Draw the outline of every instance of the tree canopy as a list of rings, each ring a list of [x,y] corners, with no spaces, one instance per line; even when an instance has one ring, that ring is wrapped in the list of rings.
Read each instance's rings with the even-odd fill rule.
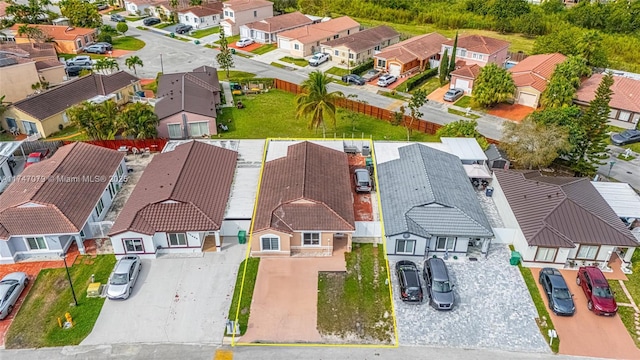
[[[338,100],[344,97],[344,93],[337,91],[329,92],[327,86],[332,80],[321,71],[317,70],[309,74],[309,78],[304,81],[301,86],[302,92],[295,97],[296,109],[296,118],[309,118],[309,128],[317,129],[321,126],[324,132],[325,126],[325,120],[330,120],[335,130],[336,126],[336,104]]]
[[[229,48],[228,47],[228,42],[225,35],[224,30],[221,26],[220,28],[220,39],[219,43],[220,45],[219,52],[216,56],[216,60],[219,66],[224,70],[226,74],[226,78],[229,79],[230,69],[234,66],[234,62],[233,57]]]
[[[543,91],[540,102],[543,107],[564,107],[572,105],[574,96],[581,83],[581,78],[590,75],[591,71],[586,64],[586,60],[579,56],[570,56],[563,62],[557,65],[553,73],[545,90]]]
[[[133,103],[129,104],[123,109],[119,109],[116,103],[112,99],[99,104],[95,104],[90,102],[86,102],[72,107],[67,110],[67,114],[72,124],[73,124],[84,130],[91,139],[100,140],[112,140],[119,134],[125,137],[130,137],[138,139],[155,138],[157,134],[158,119],[153,109],[150,105],[143,103]]]
[[[473,92],[474,96],[472,101],[476,104],[483,107],[489,107],[513,98],[516,90],[516,87],[511,75],[506,69],[499,67],[495,63],[490,63],[481,69],[474,83],[474,87]]]
[[[503,134],[500,145],[507,153],[510,158],[520,166],[527,169],[542,168],[548,166],[558,157],[560,153],[567,150],[570,146],[568,140],[567,130],[559,126],[551,124],[549,125],[538,123],[528,118],[519,123],[509,122],[505,122]]]
[[[485,150],[490,146],[487,140],[477,129],[477,121],[473,120],[459,120],[454,122],[449,123],[437,130],[436,135],[438,138],[445,137],[472,137],[476,139],[483,150]]]
[[[67,17],[73,26],[88,28],[99,28],[102,24],[102,18],[94,4],[92,3],[81,0],[64,0],[59,2],[60,9],[63,16]]]

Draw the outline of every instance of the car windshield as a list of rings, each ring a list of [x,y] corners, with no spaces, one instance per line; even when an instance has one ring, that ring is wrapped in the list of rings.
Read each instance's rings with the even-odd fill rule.
[[[127,284],[127,274],[125,273],[121,274],[114,274],[111,279],[110,284],[113,285],[123,285]]]
[[[613,298],[613,295],[610,289],[610,288],[595,287],[593,290],[594,297],[595,296],[601,298]]]
[[[408,289],[407,287],[407,292],[411,294],[417,293],[419,292],[419,288],[417,287],[409,287]]]
[[[629,138],[633,136],[633,133],[629,131],[625,131],[619,134],[621,135],[621,136],[625,138]]]
[[[35,163],[40,161],[40,158],[38,157],[29,157],[27,160],[28,163]]]
[[[571,295],[568,289],[558,288],[554,288],[553,291],[553,297],[557,299],[563,300],[570,299],[571,297]]]
[[[443,293],[450,292],[451,290],[451,284],[447,281],[434,281],[432,285],[432,289],[434,292]]]

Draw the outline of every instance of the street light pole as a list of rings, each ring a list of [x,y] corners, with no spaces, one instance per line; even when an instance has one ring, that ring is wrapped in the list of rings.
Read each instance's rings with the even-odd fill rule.
[[[610,174],[613,167],[616,163],[616,161],[610,161],[609,164],[609,169],[607,177],[610,177]]]
[[[161,71],[164,75],[163,63],[162,54],[160,54]]]
[[[68,278],[74,300],[75,306],[78,306],[78,304],[72,281],[67,263],[66,262],[66,254],[62,253],[61,256],[63,260]]]

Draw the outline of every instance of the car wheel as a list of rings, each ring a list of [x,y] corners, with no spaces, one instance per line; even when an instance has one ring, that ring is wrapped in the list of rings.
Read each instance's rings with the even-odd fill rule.
[[[9,305],[8,308],[7,315],[11,314],[13,309],[13,305]]]
[[[589,300],[587,304],[588,309],[589,311],[593,311],[593,304],[591,300]]]
[[[577,277],[576,279],[576,283],[579,287],[581,285],[581,281],[579,277]]]
[[[25,287],[29,284],[29,280],[30,281],[28,277],[26,278],[25,279],[24,283]]]

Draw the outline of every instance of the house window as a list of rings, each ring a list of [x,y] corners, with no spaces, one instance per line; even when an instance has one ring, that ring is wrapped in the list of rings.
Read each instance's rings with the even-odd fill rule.
[[[134,84],[133,86],[134,92],[136,92],[140,90],[140,88],[138,84]]]
[[[351,34],[350,33],[350,30],[347,30],[347,35]]]
[[[122,96],[120,92],[118,92],[114,95],[116,95],[116,101],[120,101],[122,98]]]
[[[576,256],[576,258],[581,259],[591,260],[595,260],[599,249],[599,246],[580,245],[580,247]]]
[[[229,15],[230,17],[234,17],[234,13],[231,11],[230,10]]]
[[[339,55],[339,51],[338,50],[334,50],[334,55],[337,56]]]
[[[5,118],[8,128],[8,129],[17,128],[17,123],[15,119],[16,118],[11,118],[7,117]]]
[[[173,247],[183,246],[187,246],[186,235],[185,233],[170,233],[168,234],[169,240],[169,245]]]
[[[62,115],[64,124],[65,123],[67,123],[69,121],[68,116],[66,112],[63,112]]]
[[[173,139],[177,139],[182,137],[182,132],[180,124],[168,124],[167,126],[168,130],[169,138]]]
[[[81,230],[79,234],[79,235],[81,238],[85,238],[85,234],[83,230]]]
[[[0,169],[0,181],[5,180],[3,179],[7,176],[6,175],[3,169],[1,167]]]
[[[110,195],[110,199],[113,199],[115,195],[117,192],[116,186],[114,182],[110,182],[108,188],[109,193]]]
[[[279,244],[280,246],[280,238],[274,235],[266,235],[262,237],[261,238],[261,251],[279,251],[280,249]]]
[[[140,253],[144,252],[144,249],[142,239],[123,239],[126,254],[127,253]]]
[[[257,17],[257,12],[255,9],[253,13],[254,18]]]
[[[401,254],[414,254],[416,241],[415,240],[411,240],[397,239],[396,242],[396,253]]]
[[[25,238],[28,244],[30,250],[45,250],[47,249],[47,245],[44,237],[29,237]]]
[[[334,34],[333,39],[338,39],[339,38],[339,34],[335,35]]]
[[[350,53],[349,52],[349,57],[348,55],[349,59],[353,59],[354,58],[354,54]]]
[[[87,44],[90,42],[89,38],[90,37],[86,36],[84,38],[84,43]]]
[[[98,202],[95,208],[96,214],[99,217],[103,210],[104,210],[104,206],[102,198],[98,201]]]
[[[462,49],[458,52],[460,52],[460,56],[462,57],[466,57],[467,53],[466,49]]]
[[[377,67],[380,68],[386,68],[386,61],[387,60],[379,59],[377,61]]]
[[[82,41],[81,39],[77,39],[76,42],[76,48],[78,49],[82,48]]]
[[[320,244],[320,233],[303,233],[303,246],[319,246]]]
[[[189,22],[189,16],[185,16],[186,23],[187,22]]]
[[[627,122],[629,121],[631,117],[631,113],[627,111],[620,111],[619,115],[618,116],[618,120]]]
[[[124,174],[124,170],[122,166],[120,165],[117,170],[116,172],[118,180],[122,180],[123,174]]]
[[[205,135],[209,134],[208,123],[209,122],[198,122],[196,123],[189,123],[189,133],[191,137],[201,137]]]
[[[548,248],[538,247],[535,259],[535,261],[546,262],[553,262],[555,259],[556,254],[557,250],[556,248]]]
[[[381,47],[379,46],[381,45],[378,45],[374,47],[374,50],[379,51]]]
[[[226,17],[229,16],[229,13],[226,9],[224,12],[224,16]]]
[[[439,251],[453,250],[454,248],[455,242],[455,238],[445,237],[438,237],[437,240],[436,246],[436,250]]]
[[[205,18],[200,18],[200,23],[204,23],[205,22]]]
[[[294,44],[294,48],[295,50],[299,50],[299,44]]]

